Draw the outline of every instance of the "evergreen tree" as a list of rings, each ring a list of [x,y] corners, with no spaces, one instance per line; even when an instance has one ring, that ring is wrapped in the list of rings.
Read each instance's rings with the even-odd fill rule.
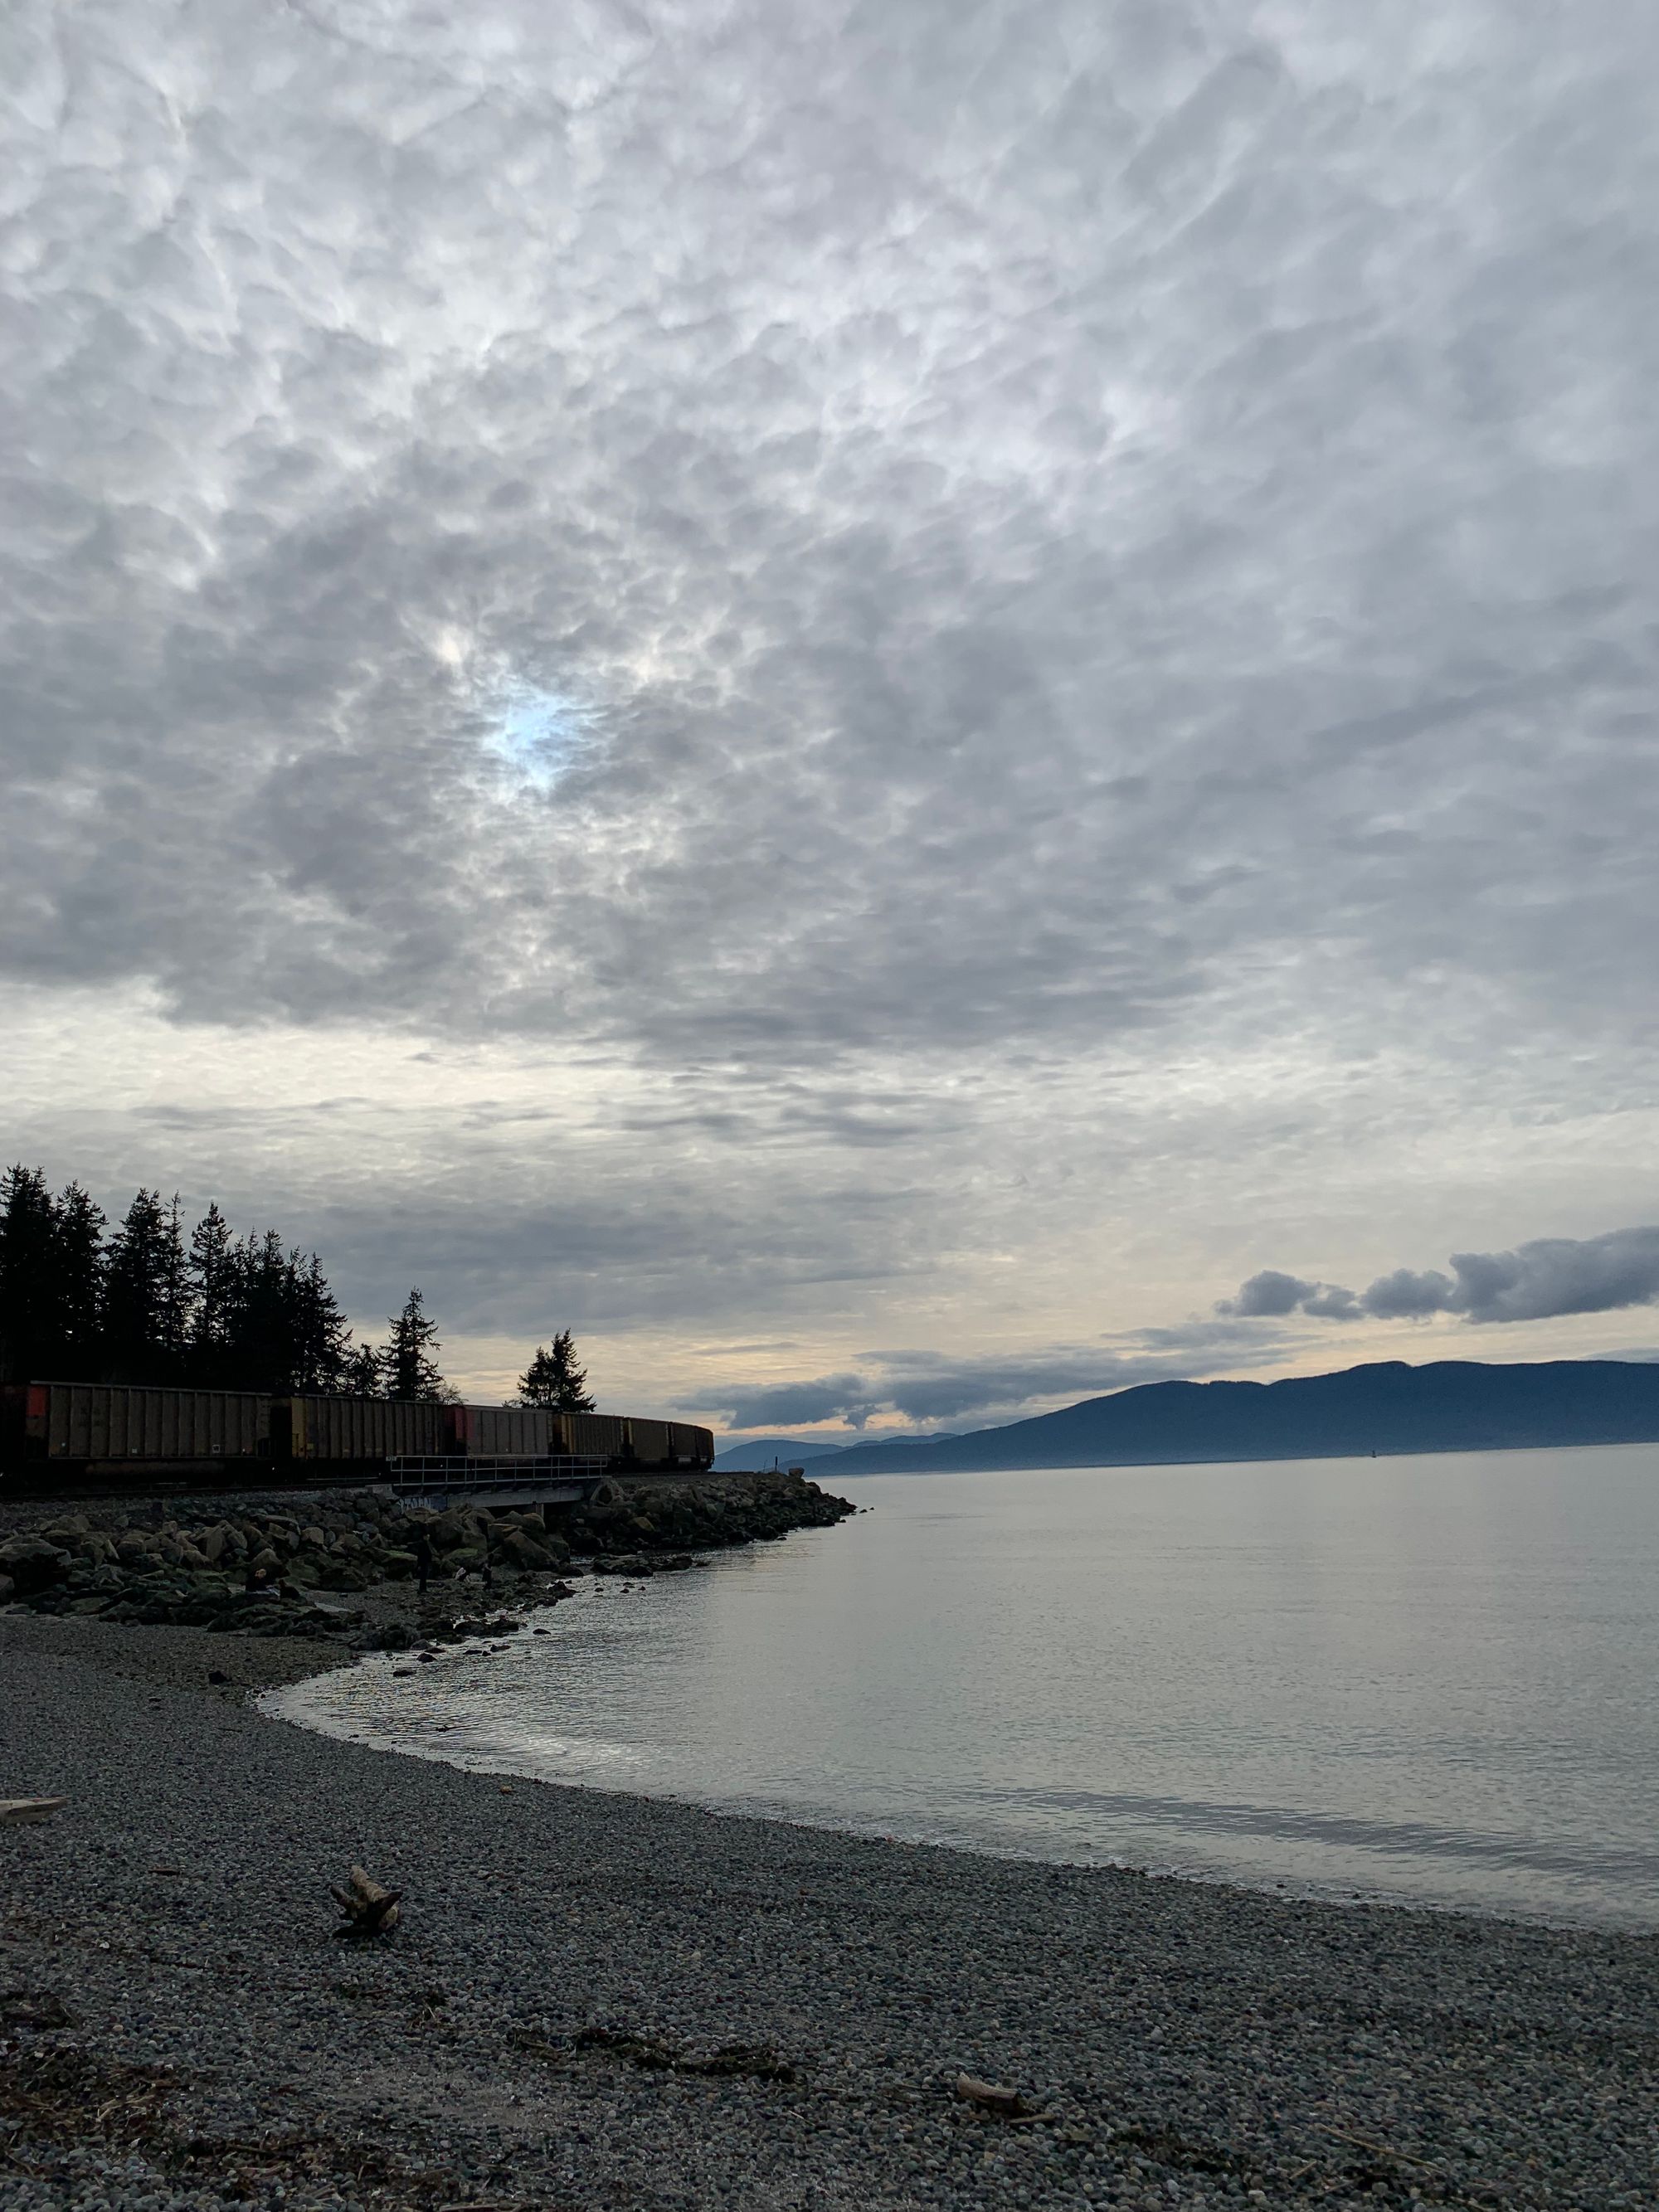
[[[595,1401],[587,1393],[586,1371],[576,1364],[572,1333],[568,1328],[555,1335],[550,1349],[538,1346],[530,1365],[520,1380],[519,1405],[568,1412],[593,1412]]]
[[[44,1376],[59,1350],[55,1211],[43,1171],[18,1163],[0,1175],[0,1376],[20,1382]]]
[[[106,1216],[79,1183],[72,1181],[61,1194],[54,1210],[58,1354],[55,1364],[64,1379],[86,1379],[101,1372],[104,1350],[103,1339]]]
[[[229,1380],[228,1354],[238,1291],[238,1255],[229,1224],[216,1202],[210,1202],[207,1212],[191,1234],[187,1266],[191,1305],[189,1364],[192,1380],[204,1387],[225,1387]]]
[[[191,1325],[192,1294],[183,1234],[179,1197],[176,1192],[163,1215],[159,1246],[157,1334],[166,1372],[171,1378],[182,1378],[185,1369]]]
[[[386,1396],[394,1400],[447,1402],[451,1395],[436,1364],[440,1346],[435,1322],[425,1314],[422,1291],[413,1287],[399,1315],[389,1320],[390,1336],[381,1356],[382,1384]]]
[[[279,1231],[252,1232],[237,1244],[216,1206],[198,1226],[191,1242],[191,1275],[196,1295],[192,1327],[192,1372],[220,1387],[264,1390],[280,1395],[295,1391],[331,1393],[341,1388],[348,1358],[349,1330],[317,1255],[285,1248]]]
[[[380,1350],[366,1343],[350,1347],[344,1355],[340,1388],[345,1395],[363,1397],[384,1396],[384,1353]]]
[[[278,1231],[251,1232],[236,1249],[234,1291],[227,1350],[228,1378],[232,1387],[279,1392],[289,1388],[296,1352],[289,1260]]]
[[[177,1222],[155,1190],[138,1190],[111,1245],[106,1274],[105,1297],[106,1343],[112,1379],[137,1384],[173,1380],[173,1334],[177,1324],[173,1292],[182,1273],[182,1257],[176,1256]]]
[[[42,1170],[17,1164],[0,1175],[0,1382],[94,1379],[285,1393],[304,1391],[444,1400],[450,1395],[439,1370],[437,1330],[414,1290],[384,1347],[356,1346],[317,1255],[287,1247],[278,1231],[251,1232],[239,1243],[217,1204],[211,1203],[185,1243],[178,1196],[166,1204],[156,1189],[140,1188],[112,1237],[102,1211],[76,1181],[53,1200]]]
[[[294,1358],[291,1388],[304,1392],[332,1393],[340,1390],[348,1358],[349,1333],[343,1314],[321,1268],[319,1259],[314,1253],[308,1255],[291,1255],[290,1278],[294,1310]]]

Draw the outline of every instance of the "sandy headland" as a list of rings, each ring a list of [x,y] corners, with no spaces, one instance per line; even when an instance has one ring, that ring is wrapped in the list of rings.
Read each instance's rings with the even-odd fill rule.
[[[322,1736],[265,1717],[251,1700],[259,1688],[351,1661],[338,1642],[10,1612],[0,1616],[0,1796],[63,1795],[69,1803],[46,1823],[0,1826],[0,2203],[9,2208],[313,2207],[844,2208],[1407,2204],[1650,2208],[1659,2169],[1659,1940],[1392,1909],[1290,1901],[1176,1880],[1002,1861],[462,1771]],[[330,1889],[355,1862],[403,1894],[401,1925],[380,1942],[341,1942]],[[958,2096],[959,2074],[1017,2088],[1027,2112],[1012,2122]]]

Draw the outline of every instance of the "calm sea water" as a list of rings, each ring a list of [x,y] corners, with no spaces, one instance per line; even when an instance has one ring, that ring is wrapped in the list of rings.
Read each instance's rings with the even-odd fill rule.
[[[744,1551],[628,1594],[590,1583],[496,1656],[452,1654],[399,1680],[386,1658],[274,1695],[275,1709],[331,1731],[465,1765],[1042,1859],[1123,1863],[1318,1893],[1392,1897],[1566,1920],[1659,1927],[1659,1447],[1579,1451],[873,1479],[848,1484],[857,1519]]]

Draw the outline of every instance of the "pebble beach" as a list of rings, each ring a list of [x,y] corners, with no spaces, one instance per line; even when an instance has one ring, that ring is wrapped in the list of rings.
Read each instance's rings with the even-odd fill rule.
[[[264,1716],[257,1692],[343,1662],[338,1644],[12,1613],[0,1615],[0,1794],[65,1796],[49,1821],[0,1827],[0,2204],[9,2208],[846,2208],[1445,2204],[1644,2209],[1659,2202],[1659,1940],[1358,1905],[1347,1908],[1133,1874],[1004,1861],[460,1771],[321,1736]],[[364,1943],[338,1940],[331,1890],[356,1863],[404,1896],[396,1931]],[[1012,2118],[961,2094],[961,2075],[1018,2092]]]

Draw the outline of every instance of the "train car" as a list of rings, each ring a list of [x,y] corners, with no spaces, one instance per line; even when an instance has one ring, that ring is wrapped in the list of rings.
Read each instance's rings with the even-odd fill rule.
[[[712,1431],[686,1423],[671,1422],[667,1425],[669,1435],[668,1455],[670,1464],[691,1468],[708,1467],[714,1458],[714,1439]]]
[[[708,1468],[715,1454],[714,1435],[708,1429],[682,1422],[633,1419],[626,1424],[636,1464],[665,1470],[682,1469],[689,1472]]]
[[[319,1462],[382,1465],[392,1457],[439,1457],[449,1453],[448,1407],[436,1403],[325,1395],[304,1395],[276,1400],[272,1408],[272,1455],[279,1461],[301,1464]]]
[[[275,1397],[258,1393],[103,1383],[32,1382],[0,1389],[0,1473],[12,1492],[65,1491],[101,1482],[259,1486],[375,1480],[393,1460],[578,1458],[619,1473],[707,1468],[714,1455],[712,1432],[689,1424],[513,1407],[468,1407],[314,1394]]]
[[[266,1459],[270,1449],[272,1401],[256,1393],[100,1383],[30,1382],[21,1392],[21,1446],[24,1461],[102,1472],[193,1467],[207,1462],[231,1469]]]
[[[623,1421],[623,1456],[624,1462],[647,1468],[660,1468],[669,1464],[669,1425],[665,1421],[646,1419],[625,1418]]]
[[[538,1407],[452,1405],[446,1408],[451,1450],[471,1457],[538,1458],[557,1455],[562,1450],[555,1436],[557,1416],[547,1408]]]
[[[576,1456],[600,1458],[614,1471],[696,1471],[708,1468],[715,1455],[713,1431],[691,1424],[597,1414],[562,1413],[553,1416],[555,1431],[554,1451]]]
[[[611,1467],[659,1470],[706,1466],[713,1458],[713,1433],[691,1425],[639,1418],[557,1413],[546,1408],[456,1405],[447,1407],[450,1450],[469,1457],[536,1458],[547,1456],[601,1459]]]
[[[562,1449],[569,1455],[599,1459],[608,1464],[620,1456],[622,1443],[622,1422],[616,1417],[591,1413],[564,1413],[557,1416],[563,1441]]]

